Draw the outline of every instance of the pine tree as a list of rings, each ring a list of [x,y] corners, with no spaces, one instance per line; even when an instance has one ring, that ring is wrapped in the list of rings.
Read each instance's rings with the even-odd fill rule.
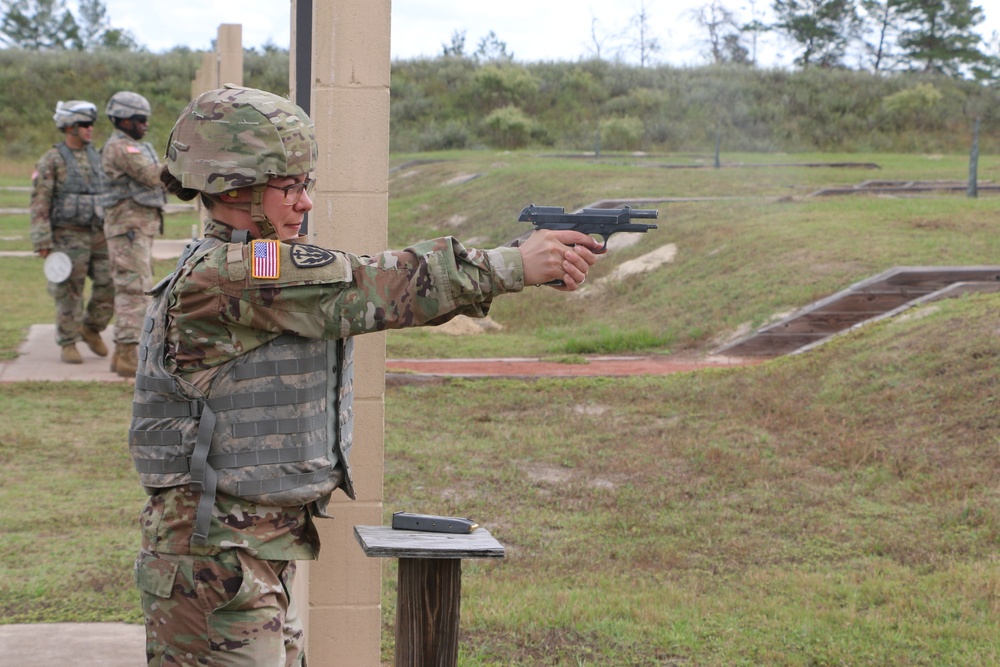
[[[959,76],[974,65],[986,62],[989,58],[980,49],[983,39],[974,30],[984,19],[982,7],[972,5],[971,0],[899,0],[899,15],[907,22],[899,37],[899,47],[911,69]]]
[[[3,14],[0,20],[0,40],[9,47],[33,50],[69,49],[82,50],[83,44],[80,38],[79,28],[72,14],[65,6],[65,0],[3,0],[2,5]]]
[[[811,66],[834,67],[841,66],[848,44],[859,26],[859,18],[854,0],[774,0],[772,7],[777,19],[772,28],[799,45],[801,52],[794,62],[804,68]]]

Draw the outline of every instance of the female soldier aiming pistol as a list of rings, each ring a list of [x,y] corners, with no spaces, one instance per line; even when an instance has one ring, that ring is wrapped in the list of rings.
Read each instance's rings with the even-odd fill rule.
[[[168,191],[187,201],[198,197],[211,214],[203,240],[190,244],[174,272],[154,288],[141,340],[129,448],[149,498],[141,516],[142,548],[135,564],[147,628],[147,653],[149,665],[303,665],[304,641],[291,592],[295,559],[316,559],[320,545],[313,519],[326,517],[330,495],[339,488],[354,498],[349,456],[352,439],[352,336],[388,329],[439,324],[460,314],[484,317],[496,296],[559,279],[572,291],[584,281],[599,245],[584,233],[538,230],[519,246],[476,251],[449,237],[417,243],[404,250],[361,256],[305,244],[298,237],[303,216],[310,208],[317,149],[312,122],[300,108],[282,97],[259,90],[230,86],[202,94],[183,111],[170,135],[162,179]]]

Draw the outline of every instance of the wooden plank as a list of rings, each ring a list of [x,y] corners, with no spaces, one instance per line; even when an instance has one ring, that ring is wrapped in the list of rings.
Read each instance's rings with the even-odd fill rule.
[[[457,664],[460,617],[461,579],[461,561],[456,559],[400,558],[399,565],[397,600],[395,655],[394,663],[395,667],[451,667]]]
[[[461,559],[466,558],[504,558],[506,549],[482,526],[469,534],[452,534],[417,531],[396,530],[388,526],[354,526],[354,533],[365,554],[370,557]]]
[[[817,301],[779,321],[759,329],[756,333],[719,348],[713,353],[737,356],[775,356],[812,348],[834,335],[902,311],[914,305],[936,299],[972,292],[1000,291],[1000,265],[972,265],[968,266],[912,266],[896,267],[854,284],[846,289]]]
[[[838,332],[848,328],[859,322],[870,318],[870,313],[853,311],[855,312],[821,312],[807,313],[793,319],[781,322],[763,329],[758,333],[822,333],[829,334]]]
[[[872,315],[876,315],[899,306],[916,297],[899,293],[853,293],[845,295],[834,301],[823,304],[823,306],[810,311],[809,314],[828,313],[868,313]]]
[[[782,356],[803,346],[828,337],[828,334],[815,334],[799,333],[786,335],[762,333],[732,344],[719,350],[718,354],[726,354],[734,356]]]
[[[980,268],[956,269],[934,269],[902,271],[888,278],[886,282],[887,286],[905,286],[913,288],[925,289],[929,292],[939,289],[956,282],[1000,282],[1000,270],[996,267],[984,267]]]
[[[1000,282],[963,282],[952,284],[928,296],[926,302],[947,298],[953,298],[968,294],[987,293],[993,293],[1000,292]]]

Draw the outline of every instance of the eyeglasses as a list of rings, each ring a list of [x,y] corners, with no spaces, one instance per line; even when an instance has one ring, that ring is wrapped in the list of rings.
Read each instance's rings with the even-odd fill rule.
[[[302,196],[303,192],[307,192],[311,198],[315,184],[315,179],[308,178],[303,181],[284,186],[278,186],[266,184],[267,188],[279,190],[283,191],[285,205],[293,205],[298,203]]]
[[[85,122],[78,122],[74,124],[77,126],[83,128],[89,128],[93,127],[94,123],[93,121],[87,121]]]

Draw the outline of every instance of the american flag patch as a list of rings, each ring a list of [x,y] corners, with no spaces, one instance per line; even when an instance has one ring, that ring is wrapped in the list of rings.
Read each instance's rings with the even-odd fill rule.
[[[252,277],[259,279],[275,279],[279,278],[279,242],[274,240],[255,240],[251,242],[252,265]]]

